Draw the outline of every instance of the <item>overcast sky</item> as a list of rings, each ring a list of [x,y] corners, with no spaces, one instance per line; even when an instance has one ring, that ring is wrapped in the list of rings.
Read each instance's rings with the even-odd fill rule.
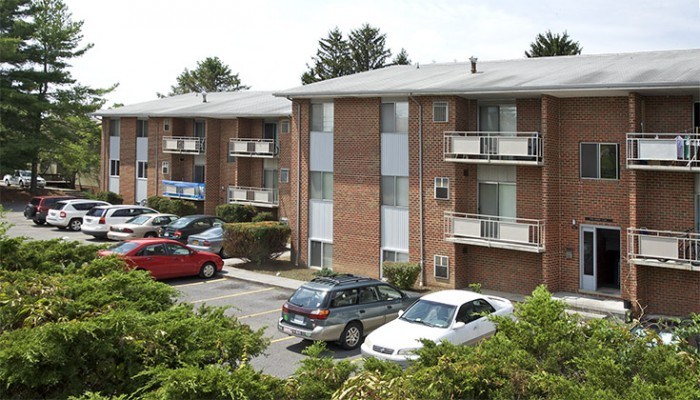
[[[672,49],[700,48],[700,0],[503,0],[320,0],[64,0],[76,20],[83,20],[84,41],[95,45],[82,58],[73,61],[73,75],[80,83],[96,87],[106,87],[118,83],[118,88],[107,96],[107,107],[115,103],[131,104],[156,99],[156,92],[167,93],[185,68],[192,69],[204,58],[217,56],[253,90],[280,90],[300,86],[300,77],[318,48],[318,41],[336,26],[344,33],[368,23],[387,35],[387,45],[395,55],[404,47],[413,63],[466,61],[471,55],[483,60],[517,59],[522,57],[537,34],[550,29],[555,33],[567,31],[572,39],[580,42],[584,54],[592,54]]]

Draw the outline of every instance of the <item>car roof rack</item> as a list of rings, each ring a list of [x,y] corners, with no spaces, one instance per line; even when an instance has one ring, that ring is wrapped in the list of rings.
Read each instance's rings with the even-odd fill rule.
[[[334,285],[347,283],[367,281],[372,279],[372,278],[350,274],[338,274],[340,275],[318,277],[314,278],[311,282],[326,284],[330,284]]]

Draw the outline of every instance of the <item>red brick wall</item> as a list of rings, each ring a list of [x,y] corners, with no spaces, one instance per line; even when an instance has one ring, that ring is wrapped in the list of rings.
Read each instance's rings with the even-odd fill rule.
[[[292,133],[290,150],[291,158],[294,162],[299,164],[299,169],[290,167],[290,196],[295,199],[294,210],[288,217],[290,226],[292,230],[291,247],[291,260],[297,265],[308,265],[308,210],[309,198],[308,194],[309,186],[309,159],[310,101],[306,100],[294,100],[292,106],[293,119],[291,127]],[[298,197],[299,201],[295,202]]]
[[[136,118],[121,118],[120,127],[120,195],[122,196],[124,204],[133,204],[135,201],[135,191],[136,173],[135,169],[136,157]]]

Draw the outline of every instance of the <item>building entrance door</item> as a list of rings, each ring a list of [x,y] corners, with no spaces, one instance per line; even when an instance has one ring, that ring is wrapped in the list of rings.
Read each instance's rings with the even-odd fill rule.
[[[620,291],[620,230],[590,226],[582,226],[580,238],[580,289],[588,291],[598,291],[605,290]]]

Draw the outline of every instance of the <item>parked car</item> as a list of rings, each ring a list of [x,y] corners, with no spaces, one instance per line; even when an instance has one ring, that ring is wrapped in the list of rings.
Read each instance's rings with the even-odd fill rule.
[[[198,275],[203,278],[207,279],[212,277],[223,268],[223,260],[216,254],[196,251],[176,241],[162,238],[144,238],[124,241],[114,245],[108,249],[100,250],[98,254],[102,257],[112,255],[117,255],[123,258],[131,268],[148,270],[155,279],[160,279]]]
[[[108,206],[102,206],[91,209],[84,218],[84,222],[81,229],[83,233],[99,238],[106,238],[111,225],[123,223],[136,216],[149,213],[158,213],[155,209],[137,205],[110,205]]]
[[[199,251],[206,251],[218,254],[223,258],[225,257],[223,245],[224,231],[223,226],[216,226],[198,234],[190,235],[187,240],[187,246]]]
[[[281,316],[278,323],[278,330],[286,334],[310,340],[337,341],[344,349],[353,349],[359,346],[364,335],[399,316],[399,311],[407,307],[415,300],[392,285],[375,279],[346,274],[332,277],[318,277],[298,288],[283,306]]]
[[[123,241],[124,240],[148,237],[159,237],[159,232],[163,226],[169,224],[180,217],[173,214],[148,213],[133,217],[124,223],[111,225],[107,234],[107,239]]]
[[[21,188],[28,187],[31,185],[31,170],[15,170],[11,175],[9,174],[5,175],[3,179],[6,186],[10,186],[15,185]],[[37,188],[44,188],[46,185],[46,180],[37,174]]]
[[[25,207],[24,212],[25,218],[30,219],[37,225],[45,225],[49,209],[58,201],[74,199],[77,197],[67,196],[36,196],[31,198]]]
[[[71,200],[64,200],[56,202],[49,211],[45,219],[47,223],[60,229],[64,229],[68,228],[74,231],[80,231],[82,226],[84,217],[91,208],[98,206],[109,206],[111,203],[97,200],[77,199]]]
[[[224,225],[224,221],[214,216],[206,215],[192,215],[188,216],[185,216],[169,224],[164,227],[161,236],[167,238],[177,240],[183,243],[186,243],[189,236],[203,232],[213,227]]]
[[[370,356],[385,360],[395,361],[405,366],[417,357],[416,351],[423,346],[419,339],[428,339],[437,343],[443,340],[456,344],[472,345],[494,334],[497,326],[486,317],[491,314],[497,315],[512,316],[513,306],[509,300],[500,297],[488,296],[464,290],[446,290],[425,295],[414,303],[397,319],[385,325],[368,335],[361,348],[364,357]]]

